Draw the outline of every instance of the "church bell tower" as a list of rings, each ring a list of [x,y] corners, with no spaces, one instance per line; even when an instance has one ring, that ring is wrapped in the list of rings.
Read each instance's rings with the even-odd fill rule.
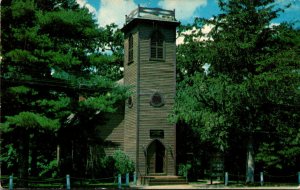
[[[132,96],[127,100],[125,107],[124,126],[124,150],[135,163],[136,171],[139,176],[162,175],[176,175],[176,126],[168,122],[168,117],[172,110],[174,102],[176,86],[176,27],[180,24],[175,18],[175,10],[166,10],[158,8],[139,7],[126,16],[126,22],[122,30],[124,34],[124,84],[131,87]]]

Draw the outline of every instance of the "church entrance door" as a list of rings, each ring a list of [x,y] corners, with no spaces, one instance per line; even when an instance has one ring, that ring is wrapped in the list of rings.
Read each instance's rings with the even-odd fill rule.
[[[161,174],[165,173],[165,148],[163,144],[159,141],[158,140],[154,140],[148,147],[147,152],[147,166],[148,174]]]

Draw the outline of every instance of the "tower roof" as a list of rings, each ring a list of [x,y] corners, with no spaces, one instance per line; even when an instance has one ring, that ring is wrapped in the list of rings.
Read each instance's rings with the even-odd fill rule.
[[[138,6],[138,8],[134,10],[128,15],[125,16],[125,24],[123,28],[122,27],[122,31],[124,31],[130,26],[134,23],[142,21],[155,21],[168,23],[178,26],[179,24],[175,17],[175,9],[173,10],[167,10],[159,8],[150,8]]]

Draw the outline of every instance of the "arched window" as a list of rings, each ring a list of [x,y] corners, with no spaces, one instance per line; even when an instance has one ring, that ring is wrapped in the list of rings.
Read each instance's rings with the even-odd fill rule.
[[[163,59],[164,57],[164,38],[162,34],[157,30],[153,32],[151,36],[151,49],[150,58],[153,59]]]
[[[128,63],[129,65],[132,61],[133,63],[133,38],[132,34],[129,35],[128,44],[129,44],[128,47]]]

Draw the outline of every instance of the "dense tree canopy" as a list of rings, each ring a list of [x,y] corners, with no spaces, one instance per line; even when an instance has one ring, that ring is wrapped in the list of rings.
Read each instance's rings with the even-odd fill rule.
[[[225,154],[234,155],[234,150],[244,150],[246,167],[246,182],[254,182],[254,160],[259,161],[260,171],[275,168],[292,168],[289,166],[299,166],[300,144],[299,138],[300,134],[299,126],[300,74],[299,76],[300,54],[300,32],[293,29],[290,24],[284,23],[277,25],[272,25],[271,20],[279,15],[283,9],[274,9],[274,0],[257,1],[237,0],[224,1],[220,0],[219,5],[222,13],[209,20],[196,18],[193,25],[182,27],[182,31],[192,30],[192,33],[185,33],[185,42],[178,47],[178,83],[177,97],[174,115],[175,121],[183,121],[193,128],[199,135],[201,142],[207,142],[216,147]],[[212,28],[208,34],[204,34],[201,29],[206,25]],[[204,72],[204,65],[209,66]]]
[[[102,113],[113,112],[117,109],[117,103],[126,97],[126,90],[122,87],[116,85],[115,81],[123,76],[121,71],[123,48],[122,42],[123,36],[114,24],[99,29],[92,14],[86,9],[81,7],[73,0],[48,0],[47,2],[39,0],[3,0],[1,4],[1,110],[1,128],[3,143],[1,143],[2,153],[1,151],[2,169],[11,173],[18,173],[19,179],[26,179],[28,174],[35,175],[56,175],[58,165],[52,163],[59,163],[61,168],[66,168],[63,172],[80,171],[85,175],[84,171],[88,170],[87,161],[90,157],[85,154],[87,147],[99,145],[101,141],[93,133],[96,123],[100,123]],[[81,154],[74,158],[72,153],[72,160],[70,154],[76,149]],[[64,163],[73,166],[68,168]],[[25,180],[21,186],[26,186]],[[63,154],[59,156],[59,149]],[[72,141],[72,145],[67,144]]]

